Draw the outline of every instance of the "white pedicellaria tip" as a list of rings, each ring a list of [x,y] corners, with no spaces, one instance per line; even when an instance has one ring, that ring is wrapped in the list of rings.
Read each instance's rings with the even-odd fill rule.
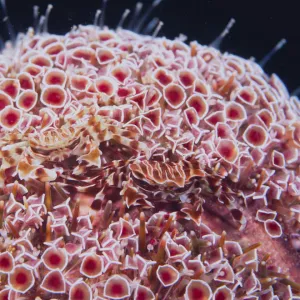
[[[275,119],[273,113],[267,109],[264,109],[260,110],[257,114],[257,115],[266,127],[268,129],[269,129],[271,125],[274,121]]]
[[[242,87],[236,92],[236,96],[235,100],[245,105],[254,106],[257,100],[257,94],[253,88],[251,87]]]
[[[224,38],[229,34],[231,29],[235,23],[236,22],[234,18],[231,18],[225,28],[221,33],[210,45],[212,47],[218,48],[221,44]]]
[[[64,293],[66,289],[66,284],[64,278],[64,276],[61,271],[55,270],[48,273],[47,273],[42,282],[40,286],[44,290],[55,294]]]
[[[99,93],[101,93],[105,94],[110,97],[114,95],[115,94],[117,89],[117,85],[115,81],[111,78],[106,76],[102,76],[95,81],[95,85],[96,89]]]
[[[67,265],[68,263],[68,256],[66,250],[64,249],[52,247],[53,248],[48,248],[43,254],[41,258],[46,267],[51,270],[59,270],[63,271]]]
[[[277,214],[277,212],[267,208],[263,208],[258,210],[257,211],[256,216],[256,220],[258,220],[260,222],[264,222],[268,220],[274,220],[276,218]]]
[[[13,290],[22,294],[26,293],[33,286],[35,281],[34,278],[32,271],[24,266],[18,264],[8,276],[8,281],[9,285]]]
[[[203,81],[199,79],[196,79],[194,83],[194,93],[199,94],[203,96],[209,96],[210,94],[210,87]]]
[[[119,299],[123,298],[131,296],[130,295],[130,287],[128,281],[124,278],[118,275],[112,275],[106,282],[104,288],[104,296],[111,299]]]
[[[174,84],[170,84],[164,88],[164,96],[167,103],[171,108],[176,109],[177,109],[183,105],[186,99],[186,94],[184,90],[180,85]]]
[[[48,45],[44,50],[46,54],[50,55],[50,57],[54,58],[60,53],[65,51],[65,45],[61,42],[56,42]]]
[[[74,60],[79,61],[85,61],[89,62],[93,60],[95,57],[95,50],[91,48],[85,47],[78,47],[74,50],[73,51],[71,56]]]
[[[225,108],[225,114],[227,119],[234,122],[239,121],[243,121],[247,118],[247,114],[245,109],[241,104],[234,102],[230,102],[232,103],[227,104]]]
[[[21,72],[20,74],[19,72],[18,79],[20,83],[20,86],[22,90],[34,90],[34,86],[35,86],[32,76],[29,73],[25,72]]]
[[[110,73],[112,77],[113,76],[116,79],[119,84],[127,84],[128,79],[131,77],[131,73],[132,73],[129,67],[125,64],[120,64],[113,68]]]
[[[200,120],[198,116],[197,112],[194,107],[190,107],[184,110],[184,117],[185,121],[189,127],[193,128],[193,125],[196,126],[198,125]]]
[[[25,90],[19,95],[16,101],[16,106],[26,112],[28,112],[34,108],[37,103],[38,99],[38,95],[35,91],[31,90]]]
[[[40,67],[44,67],[51,68],[53,65],[53,63],[50,57],[46,55],[32,55],[34,56],[30,57],[29,62]]]
[[[12,290],[10,288],[6,288],[1,291],[0,292],[0,299],[3,300],[10,299],[10,294]]]
[[[147,122],[149,119],[149,121],[154,128],[151,129],[155,130],[153,129],[159,129],[161,125],[161,120],[162,112],[161,108],[154,108],[156,109],[149,110],[147,113],[143,114],[143,117],[147,119]]]
[[[59,69],[51,68],[53,69],[49,69],[45,74],[43,79],[43,83],[46,85],[56,85],[64,87],[66,83],[67,79],[67,76],[65,72]]]
[[[273,150],[271,154],[271,165],[276,168],[281,169],[285,168],[286,162],[285,164],[285,159],[284,155],[280,152],[276,151],[278,150]]]
[[[234,283],[235,277],[235,276],[234,272],[232,268],[228,262],[225,262],[227,263],[221,265],[217,271],[216,276],[215,274],[214,280],[227,283]]]
[[[135,291],[134,296],[134,300],[141,300],[139,299],[148,300],[154,300],[155,298],[155,297],[152,291],[148,288],[144,286],[140,285],[139,284]]]
[[[12,105],[13,101],[13,99],[8,95],[4,92],[0,90],[0,111],[4,109],[6,107]]]
[[[237,146],[232,140],[228,139],[224,139],[220,140],[217,146],[217,151],[219,154],[221,158],[230,163],[234,163],[238,157],[239,153],[238,147]]]
[[[156,87],[152,86],[149,90],[147,96],[146,103],[148,107],[151,107],[159,103],[160,98],[161,100],[162,94]]]
[[[269,219],[264,222],[264,226],[265,230],[270,237],[273,238],[277,238],[281,237],[282,233],[282,228],[280,224],[277,221]]]
[[[120,220],[120,225],[118,238],[119,240],[126,239],[127,239],[135,235],[135,232],[133,226],[127,221],[122,218]]]
[[[259,63],[261,67],[264,67],[268,61],[272,58],[272,56],[282,48],[283,48],[283,47],[287,42],[288,41],[284,38],[282,39],[281,39],[269,53],[264,56],[264,57]]]
[[[196,79],[196,75],[192,72],[188,70],[180,70],[178,76],[179,81],[184,88],[190,88],[194,86],[194,83]]]
[[[13,99],[15,99],[17,96],[19,92],[20,88],[20,84],[18,80],[12,79],[5,79],[0,82],[0,90],[7,94],[7,95]]]
[[[48,86],[43,89],[41,95],[40,99],[43,104],[51,108],[60,108],[64,107],[65,104],[67,99],[67,94],[65,90],[61,86],[57,85],[53,86]]]
[[[146,107],[146,103],[147,91],[143,91],[133,96],[129,97],[128,98],[129,102],[137,106],[141,112],[144,112]]]
[[[225,139],[229,139],[233,137],[233,133],[232,130],[229,125],[225,123],[220,122],[218,123],[217,124],[215,130],[216,131],[216,135],[218,138]]]
[[[70,86],[71,90],[82,92],[87,91],[90,86],[91,86],[92,82],[87,76],[79,75],[72,75],[70,78]]]
[[[200,95],[193,95],[189,97],[186,102],[188,107],[193,107],[196,111],[200,120],[204,118],[208,112],[209,108],[207,101]]]
[[[261,126],[252,124],[248,126],[243,135],[243,137],[246,143],[250,146],[254,148],[257,147],[261,148],[265,146],[268,138],[268,135],[265,129]]]
[[[9,273],[13,270],[14,266],[14,258],[11,253],[6,251],[7,252],[0,253],[0,273],[8,274]]]
[[[1,111],[0,112],[0,126],[10,131],[16,128],[21,120],[22,115],[22,111],[12,106],[7,106]]]
[[[101,275],[103,270],[103,261],[99,255],[93,254],[89,254],[83,258],[80,269],[81,274],[82,274],[89,278],[93,278],[97,277]]]
[[[96,9],[96,11],[94,19],[94,25],[93,23],[94,26],[98,26],[99,20],[99,18],[102,12],[99,8],[97,11]]]
[[[228,287],[224,286],[220,286],[222,287],[217,288],[214,293],[213,298],[213,300],[220,300],[218,299],[227,300],[232,300],[234,299],[234,295],[232,291]]]
[[[156,273],[159,280],[164,287],[168,287],[176,283],[179,279],[180,275],[178,271],[172,266],[168,265],[163,265],[165,266],[159,266]]]
[[[199,280],[191,280],[188,285],[187,284],[186,291],[184,297],[185,300],[207,300],[211,299],[212,295],[212,291],[209,285],[205,281]]]
[[[159,86],[164,87],[170,84],[174,81],[174,79],[173,75],[171,75],[169,71],[168,71],[164,68],[158,68],[154,71],[153,75],[153,79]]]
[[[223,111],[217,111],[212,113],[205,118],[205,122],[213,128],[219,123],[223,123],[225,122],[225,118],[224,113]]]
[[[76,281],[71,287],[69,293],[69,300],[88,300],[92,300],[92,291],[90,287],[83,281]]]

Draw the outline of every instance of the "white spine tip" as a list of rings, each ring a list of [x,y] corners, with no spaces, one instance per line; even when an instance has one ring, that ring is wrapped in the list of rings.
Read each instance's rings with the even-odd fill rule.
[[[117,26],[117,30],[119,28],[122,28],[124,23],[126,19],[130,13],[131,11],[129,9],[125,9],[124,13],[123,13],[121,18]]]
[[[97,25],[99,22],[99,18],[101,14],[102,11],[98,9],[98,11],[97,9],[95,14],[94,21],[94,26],[98,26]]]
[[[231,29],[235,23],[237,21],[233,18],[230,19],[230,20],[223,31],[222,32],[210,45],[212,47],[219,48],[224,38],[229,34]]]
[[[143,31],[144,34],[148,34],[151,33],[156,26],[159,22],[159,19],[157,18],[155,18],[151,20]]]
[[[141,17],[137,20],[136,25],[134,29],[136,32],[140,32],[140,31],[143,27],[146,21],[153,11],[163,0],[153,0],[152,4]]]
[[[163,0],[154,0],[152,6],[155,7],[159,5]]]
[[[138,18],[140,14],[143,7],[143,3],[141,2],[137,2],[135,8],[133,16],[129,25],[129,29],[134,29],[132,28],[137,27],[135,25]]]
[[[35,5],[36,6],[33,6],[34,15],[38,15],[39,11],[39,6]]]
[[[159,22],[154,32],[153,33],[152,37],[157,37],[157,36],[164,24],[162,21],[159,21]]]
[[[223,38],[229,33],[231,28],[233,27],[236,22],[237,21],[233,18],[232,17],[222,33],[221,36]]]
[[[260,64],[261,67],[264,67],[266,64],[274,55],[275,54],[280,50],[284,47],[283,46],[287,43],[287,41],[284,37],[283,39],[281,39],[269,53],[261,60],[259,64]]]
[[[278,50],[282,48],[287,42],[288,41],[284,38],[280,40],[275,47],[276,50]]]

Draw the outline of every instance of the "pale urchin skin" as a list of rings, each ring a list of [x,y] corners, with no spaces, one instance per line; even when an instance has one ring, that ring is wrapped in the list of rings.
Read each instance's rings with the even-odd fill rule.
[[[123,29],[113,30],[90,25],[75,28],[64,36],[29,31],[26,35],[20,35],[14,44],[8,44],[0,56],[0,187],[0,251],[0,297],[16,299],[123,299],[295,299],[299,293],[299,232],[300,210],[299,204],[300,176],[299,172],[300,110],[298,99],[290,96],[284,85],[276,75],[267,76],[258,64],[195,42],[188,45],[181,41],[141,35]]]

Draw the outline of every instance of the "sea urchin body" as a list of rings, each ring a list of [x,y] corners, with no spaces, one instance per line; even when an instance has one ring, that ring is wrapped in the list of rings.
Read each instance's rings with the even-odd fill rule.
[[[123,299],[192,299],[296,299],[300,294],[299,276],[300,224],[300,178],[299,159],[300,137],[300,105],[296,97],[290,97],[285,87],[276,75],[268,77],[257,63],[193,42],[188,46],[181,41],[140,35],[120,28],[116,31],[96,26],[80,26],[63,36],[45,33],[20,35],[13,46],[8,44],[0,56],[0,299]]]

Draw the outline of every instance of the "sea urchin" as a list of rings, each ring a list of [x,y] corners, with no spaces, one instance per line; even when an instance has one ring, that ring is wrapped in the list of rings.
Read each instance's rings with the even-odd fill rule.
[[[178,39],[173,40],[157,37],[159,26],[153,36],[142,35],[121,28],[126,12],[116,31],[104,27],[97,11],[95,25],[75,27],[64,36],[50,34],[40,29],[46,28],[47,18],[42,18],[36,34],[32,29],[5,46],[0,56],[0,299],[134,299],[138,300],[173,299],[199,300],[204,299],[300,299],[299,269],[300,231],[300,176],[299,159],[300,137],[300,105],[296,97],[291,97],[277,75],[267,76],[257,63],[193,42],[189,46]],[[135,21],[140,27],[147,15]]]

